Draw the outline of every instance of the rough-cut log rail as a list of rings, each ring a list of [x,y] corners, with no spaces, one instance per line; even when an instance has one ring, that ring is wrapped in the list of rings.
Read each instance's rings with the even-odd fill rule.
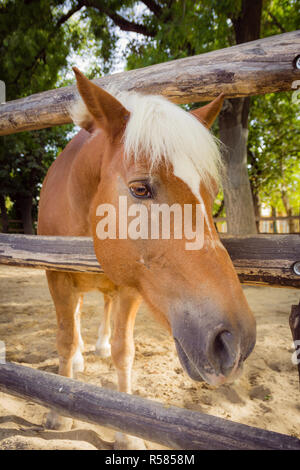
[[[138,397],[102,388],[45,372],[38,371],[28,367],[7,363],[0,366],[0,391],[33,401],[52,408],[64,415],[104,426],[162,444],[173,449],[195,450],[236,449],[244,450],[251,449],[259,450],[263,449],[300,450],[300,439],[233,422],[220,418],[171,406],[165,406],[159,403]]]
[[[112,85],[122,90],[133,90],[145,93],[162,94],[175,103],[186,103],[210,100],[223,91],[227,97],[238,97],[290,90],[293,81],[300,79],[300,72],[295,65],[295,60],[300,50],[300,31],[295,31],[199,55],[155,65],[136,70],[120,73],[93,80],[97,84],[104,87]],[[74,85],[54,90],[44,92],[0,105],[0,136],[21,131],[39,129],[69,123],[68,107],[76,98],[76,91]]]
[[[240,237],[222,236],[221,240],[231,256],[241,282],[248,284],[256,284],[300,288],[300,276],[295,273],[293,269],[294,264],[300,260],[300,235],[259,235],[255,236],[244,236]],[[92,239],[84,237],[53,237],[0,234],[0,263],[9,265],[54,270],[95,273],[103,272],[95,256]]]
[[[245,236],[235,237],[222,235],[221,239],[231,258],[235,267],[241,283],[260,285],[272,285],[278,287],[289,287],[300,288],[300,276],[295,273],[293,267],[296,262],[300,259],[300,235],[267,235]]]

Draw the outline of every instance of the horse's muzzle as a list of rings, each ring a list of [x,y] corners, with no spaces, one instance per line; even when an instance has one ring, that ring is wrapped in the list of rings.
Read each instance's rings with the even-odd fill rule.
[[[255,343],[255,334],[252,332],[246,336],[242,335],[225,325],[218,324],[216,327],[205,328],[198,330],[191,325],[188,329],[186,325],[178,325],[176,321],[173,327],[173,333],[176,347],[180,362],[183,368],[192,379],[198,381],[204,381],[212,385],[220,385],[226,382],[230,382],[237,378],[241,371],[244,360],[250,355]]]

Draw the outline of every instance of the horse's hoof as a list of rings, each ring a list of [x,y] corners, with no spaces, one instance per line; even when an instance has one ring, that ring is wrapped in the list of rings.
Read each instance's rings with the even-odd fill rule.
[[[96,344],[95,350],[95,354],[102,358],[107,358],[111,357],[111,348],[110,344],[106,345],[100,345]]]
[[[119,432],[117,432],[115,436],[114,449],[115,450],[147,450],[147,448],[143,440],[139,438],[132,436],[127,435]]]
[[[61,416],[54,411],[51,410],[46,416],[45,418],[44,427],[47,429],[52,430],[67,431],[71,430],[73,423],[73,419],[68,417]]]

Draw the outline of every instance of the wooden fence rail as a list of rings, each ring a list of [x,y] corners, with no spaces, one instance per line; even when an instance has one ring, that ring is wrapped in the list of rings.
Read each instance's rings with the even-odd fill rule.
[[[241,282],[248,284],[282,286],[300,288],[300,275],[296,274],[300,269],[294,270],[296,263],[300,262],[300,235],[265,235],[233,237],[224,235],[220,238],[231,257]],[[92,239],[87,237],[53,237],[4,234],[0,234],[0,264],[75,272],[102,273],[103,271],[96,258],[94,251]]]
[[[57,410],[61,414],[105,426],[177,449],[300,449],[300,441],[296,438],[236,423],[219,418],[174,407],[165,406],[152,401],[102,388],[22,366],[7,363],[0,365],[0,391],[33,401]],[[105,87],[112,85],[122,91],[134,90],[139,92],[161,94],[176,103],[186,103],[210,100],[223,91],[227,97],[240,97],[292,89],[292,83],[300,79],[300,71],[296,65],[300,49],[300,31],[295,31],[212,52],[109,76],[94,80],[96,84]],[[222,241],[231,257],[241,282],[245,283],[300,288],[300,235],[259,235],[239,237],[223,236]],[[48,237],[0,234],[0,264],[76,272],[97,273],[103,272],[95,256],[92,239],[83,237]],[[76,88],[72,86],[41,93],[0,105],[0,135],[45,128],[70,122],[68,108],[77,98]]]
[[[270,450],[278,449],[285,450],[300,450],[300,440],[294,437],[260,429],[197,412],[187,410],[172,406],[168,406],[146,399],[102,388],[75,380],[11,363],[0,365],[0,391],[33,401],[47,407],[51,407],[63,415],[104,426],[161,444],[172,449],[196,450],[209,449]]]
[[[300,221],[300,215],[296,215],[298,216],[267,216],[255,217],[255,220],[258,221],[283,221],[296,220]],[[226,217],[215,217],[213,218],[214,222],[226,222]]]
[[[292,90],[292,82],[300,79],[300,71],[296,66],[296,60],[300,50],[300,31],[294,31],[195,56],[185,58],[113,75],[94,80],[96,84],[105,87],[112,85],[123,91],[128,91],[132,90],[145,93],[162,94],[175,103],[188,103],[200,101],[209,101],[223,91],[227,97],[240,97],[265,93]],[[71,122],[67,107],[76,99],[76,90],[75,85],[54,90],[44,92],[0,105],[0,135],[2,135],[54,126]]]

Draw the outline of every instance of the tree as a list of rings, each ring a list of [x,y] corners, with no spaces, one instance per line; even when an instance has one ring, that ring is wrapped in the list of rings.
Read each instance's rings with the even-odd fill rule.
[[[15,218],[21,218],[23,225],[24,233],[33,234],[33,219],[36,219],[39,194],[41,187],[41,183],[45,177],[47,171],[56,156],[64,147],[67,143],[68,139],[68,131],[72,128],[69,126],[62,126],[55,128],[48,129],[32,132],[22,133],[17,136],[11,135],[3,137],[2,144],[0,148],[0,194],[2,221],[4,224],[3,231],[8,231],[7,214],[5,207],[5,200],[8,195],[10,199],[14,204],[14,210]]]
[[[63,2],[52,0],[45,0],[41,2],[13,0],[9,0],[0,4],[0,62],[1,78],[6,84],[7,99],[12,100],[53,87],[57,81],[59,72],[66,65],[70,47],[75,47],[79,36],[77,29],[63,26],[70,16],[62,11]],[[34,210],[36,214],[37,199],[41,182],[47,170],[55,156],[54,152],[61,145],[67,142],[66,136],[70,126],[63,128],[56,128],[49,130],[18,134],[1,138],[0,155],[0,205],[3,230],[8,231],[8,216],[6,208],[7,196],[14,204],[14,211],[17,217],[22,219],[25,233],[33,233],[32,217]]]
[[[78,54],[93,44],[93,53],[100,66],[93,64],[91,72],[108,72],[114,62],[119,59],[118,42],[120,30],[135,33],[135,37],[129,41],[125,53],[125,58],[129,69],[205,52],[270,35],[293,30],[299,28],[299,0],[203,0],[199,1],[189,0],[71,0],[67,2],[57,0],[31,1],[9,0],[4,4],[10,18],[0,20],[0,42],[0,52],[4,50],[7,63],[3,61],[10,85],[9,99],[17,98],[19,93],[29,94],[51,86],[50,82],[66,64],[67,51],[73,48]],[[223,183],[228,228],[231,233],[252,233],[256,231],[254,208],[258,200],[250,187],[247,169],[247,147],[250,98],[227,100],[219,121],[220,135],[228,150],[224,155],[226,172]],[[30,31],[31,17],[36,21],[34,31]],[[10,60],[13,50],[17,50],[17,60]],[[24,59],[24,37],[26,43]],[[16,29],[15,20],[10,17],[18,19]],[[75,13],[79,18],[74,20]]]
[[[131,0],[124,1],[110,0],[80,0],[72,3],[72,7],[84,11],[84,17],[90,19],[90,23],[96,39],[103,40],[105,36],[99,27],[105,20],[109,20],[109,31],[113,36],[115,45],[119,29],[139,34],[130,41],[126,53],[127,65],[129,69],[141,67],[168,60],[175,59],[257,39],[261,36],[266,36],[296,29],[299,4],[298,0],[281,1],[273,0],[239,0],[213,1],[171,0],[147,0],[139,2]],[[248,117],[250,108],[250,98],[243,98],[227,100],[219,120],[220,137],[227,149],[224,153],[226,173],[223,179],[223,186],[227,220],[229,232],[237,234],[256,233],[256,227],[254,206],[247,168]],[[114,54],[112,49],[109,53]]]
[[[7,100],[12,100],[47,89],[53,86],[57,78],[58,71],[67,64],[67,57],[71,43],[76,40],[74,36],[68,35],[67,30],[61,27],[68,20],[68,15],[63,15],[59,6],[63,3],[55,0],[45,0],[38,2],[31,0],[8,0],[0,5],[0,48],[1,78],[6,85]]]
[[[299,142],[300,138],[299,119],[299,105],[292,103],[290,93],[274,93],[263,97],[259,96],[252,99],[250,118],[250,128],[248,144],[248,161],[251,186],[259,208],[261,200],[273,208],[273,212],[279,211],[284,212],[289,216],[298,215],[300,207],[300,159]],[[295,232],[295,220],[289,219],[289,233]]]
[[[221,141],[227,146],[224,155],[226,172],[223,179],[224,198],[225,202],[227,223],[227,232],[234,234],[247,234],[256,233],[256,228],[254,207],[247,169],[248,118],[250,106],[250,97],[227,100],[223,109],[220,114],[219,120]],[[239,12],[231,10],[228,15],[233,25],[235,40],[237,44],[254,40],[260,38],[260,28],[262,8],[262,0],[242,0]]]

